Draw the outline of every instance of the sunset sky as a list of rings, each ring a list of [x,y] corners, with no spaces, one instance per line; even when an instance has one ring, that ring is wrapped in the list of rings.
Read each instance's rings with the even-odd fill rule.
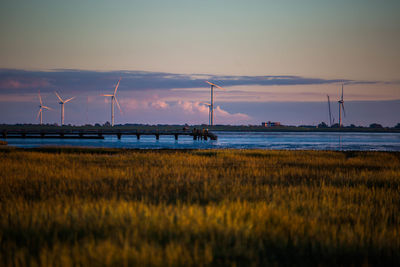
[[[55,109],[44,113],[44,123],[59,123],[59,106],[54,90],[66,97],[78,97],[65,106],[65,120],[67,124],[103,123],[110,120],[110,102],[99,94],[111,93],[118,79],[122,78],[117,96],[124,114],[116,113],[116,123],[145,123],[149,124],[168,123],[208,123],[208,108],[199,102],[209,102],[209,86],[203,81],[210,80],[227,89],[216,93],[216,124],[259,124],[263,121],[278,121],[289,125],[314,124],[328,120],[327,94],[330,95],[333,114],[337,122],[338,99],[343,81],[345,91],[344,96],[346,112],[345,124],[368,125],[374,121],[390,127],[400,122],[400,0],[308,1],[234,1],[149,0],[145,1],[39,1],[3,0],[0,5],[0,123],[37,123],[38,101],[37,92],[41,91],[45,104]]]

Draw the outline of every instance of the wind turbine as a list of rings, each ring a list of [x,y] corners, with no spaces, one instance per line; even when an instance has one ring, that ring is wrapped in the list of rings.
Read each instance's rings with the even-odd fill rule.
[[[330,99],[329,95],[327,95],[328,107],[329,114],[329,118],[330,128],[332,125],[332,121],[331,110]]]
[[[102,96],[111,97],[111,125],[114,126],[114,100],[117,105],[122,115],[122,111],[120,106],[116,97],[117,90],[119,86],[121,78],[120,78],[116,86],[113,94],[102,94]]]
[[[343,93],[343,83],[342,85],[342,91],[341,98],[338,102],[339,106],[339,127],[342,127],[342,116],[341,112],[343,108],[343,114],[345,118],[345,110],[344,106]]]
[[[211,123],[211,104],[204,102],[200,102],[200,104],[203,104],[209,107],[209,112],[208,116],[209,122],[209,126]]]
[[[210,113],[210,125],[213,126],[214,122],[214,112],[213,114],[214,106],[214,98],[213,94],[214,90],[214,87],[224,90],[225,90],[225,89],[217,85],[207,81],[204,81],[207,83],[211,85],[211,96]]]
[[[65,125],[64,124],[64,104],[74,99],[75,97],[70,98],[66,100],[64,100],[59,96],[57,92],[55,92],[56,95],[60,101],[59,103],[61,106],[61,126]]]
[[[39,107],[39,111],[37,115],[37,118],[35,119],[38,119],[40,115],[40,124],[41,126],[43,122],[42,118],[43,120],[43,109],[52,110],[51,108],[43,105],[42,99],[40,93],[40,89],[38,92],[38,95],[40,103]]]

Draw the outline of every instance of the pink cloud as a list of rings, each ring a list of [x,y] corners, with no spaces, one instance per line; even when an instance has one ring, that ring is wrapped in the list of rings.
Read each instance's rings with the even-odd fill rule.
[[[246,114],[242,113],[230,113],[226,111],[221,109],[218,105],[215,110],[215,120],[217,124],[247,124],[251,118],[251,117]]]
[[[0,81],[0,88],[3,89],[16,89],[31,88],[35,88],[46,87],[50,85],[46,80],[42,79],[5,79],[7,80]]]
[[[158,100],[154,102],[150,102],[150,106],[157,109],[164,109],[169,107],[168,103],[167,103],[164,101]]]
[[[0,102],[21,102],[28,103],[37,102],[39,101],[38,98],[37,94],[17,94],[19,95],[11,94],[4,94],[0,95]],[[45,99],[44,95],[42,95],[42,99]]]
[[[228,111],[224,110],[219,106],[216,106],[214,113],[216,123],[226,124],[230,124],[235,123],[233,124],[245,123],[249,121],[251,117],[245,114],[241,113],[229,113]],[[185,114],[189,115],[193,115],[200,116],[204,117],[208,115],[209,109],[207,106],[198,102],[182,101],[178,101],[176,107],[177,107],[177,111],[182,110]]]
[[[146,100],[144,100],[133,98],[123,98],[125,99],[121,99],[117,100],[119,101],[122,108],[127,111],[136,110],[141,109],[139,110],[144,110],[148,108],[150,102]]]
[[[134,98],[122,98],[119,100],[122,108],[126,116],[135,121],[144,122],[152,120],[155,123],[191,123],[195,124],[208,123],[208,119],[209,107],[198,101],[188,101],[184,100],[174,101],[166,101],[156,95],[144,97],[137,96]],[[214,113],[215,123],[222,124],[247,124],[252,119],[248,115],[241,113],[231,113],[223,109],[219,106],[216,106]]]

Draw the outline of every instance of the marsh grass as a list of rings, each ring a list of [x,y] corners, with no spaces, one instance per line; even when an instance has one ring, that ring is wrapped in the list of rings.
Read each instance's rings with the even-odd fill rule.
[[[156,266],[227,265],[345,265],[397,265],[400,261],[400,154],[379,152],[272,151],[250,150],[130,150],[63,148],[21,149],[1,148],[0,156],[0,265],[60,266],[83,265],[152,265]]]

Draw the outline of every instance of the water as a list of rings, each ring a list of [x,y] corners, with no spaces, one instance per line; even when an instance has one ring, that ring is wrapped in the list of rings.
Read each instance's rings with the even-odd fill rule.
[[[324,133],[308,132],[304,133],[290,132],[215,132],[218,136],[218,141],[195,141],[189,136],[180,136],[178,141],[174,140],[174,136],[160,136],[160,140],[156,140],[155,136],[141,136],[141,140],[137,140],[135,136],[122,136],[121,141],[114,136],[106,136],[104,140],[70,139],[7,139],[8,145],[20,147],[64,146],[102,147],[115,148],[164,149],[162,148],[177,149],[221,149],[225,148],[242,149],[276,149],[299,150],[360,150],[365,151],[369,150],[384,151],[400,151],[400,133]]]

